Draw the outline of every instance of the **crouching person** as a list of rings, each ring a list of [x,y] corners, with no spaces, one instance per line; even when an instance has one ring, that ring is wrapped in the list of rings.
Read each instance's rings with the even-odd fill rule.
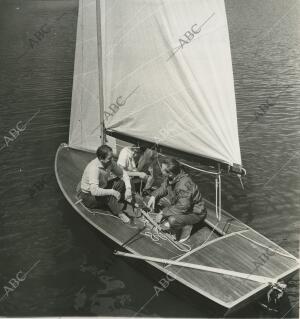
[[[82,200],[83,204],[87,207],[93,209],[108,206],[112,213],[120,218],[124,223],[128,223],[130,221],[127,215],[122,210],[124,206],[124,200],[131,200],[131,186],[129,177],[123,169],[113,161],[113,153],[111,148],[107,145],[103,145],[98,148],[96,153],[97,157],[88,164],[85,169],[81,180],[80,189],[78,195]]]
[[[133,147],[124,147],[120,152],[117,163],[119,165],[123,168],[131,179],[131,183],[133,191],[134,193],[135,191],[135,185],[137,184],[146,183],[149,176],[144,172],[142,171],[138,171],[137,166],[136,168],[136,163],[139,159],[141,156],[143,151],[140,147],[136,146],[131,146]]]
[[[164,180],[160,187],[152,193],[148,203],[148,207],[155,208],[160,210],[156,217],[157,223],[161,223],[161,228],[164,230],[172,230],[176,231],[181,229],[180,242],[186,241],[190,236],[193,225],[202,222],[206,216],[206,209],[200,192],[197,185],[193,182],[191,178],[181,167],[178,161],[174,159],[167,159],[162,165],[161,169],[164,177]]]
[[[124,147],[120,152],[117,164],[121,166],[127,173],[131,179],[132,189],[134,193],[138,188],[148,191],[151,187],[153,183],[153,171],[154,151],[150,150],[145,147],[136,145],[137,146]]]

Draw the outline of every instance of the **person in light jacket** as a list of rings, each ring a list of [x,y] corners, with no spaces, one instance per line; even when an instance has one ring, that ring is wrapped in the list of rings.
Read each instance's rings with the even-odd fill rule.
[[[153,183],[154,179],[153,173],[154,151],[146,148],[146,147],[138,145],[124,147],[120,152],[117,163],[119,165],[125,170],[131,179],[132,189],[134,193],[138,188],[143,188],[144,192],[150,189]]]
[[[97,157],[90,162],[86,167],[83,173],[80,185],[80,190],[77,196],[82,199],[83,204],[87,207],[92,209],[97,208],[104,208],[104,206],[108,206],[112,213],[120,218],[125,223],[130,222],[129,217],[121,210],[123,209],[125,200],[131,200],[131,185],[129,176],[123,168],[114,162],[112,149],[107,145],[103,145],[98,148],[96,153]]]

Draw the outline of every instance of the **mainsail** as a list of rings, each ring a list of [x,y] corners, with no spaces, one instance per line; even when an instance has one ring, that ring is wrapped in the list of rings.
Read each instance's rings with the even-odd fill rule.
[[[224,0],[98,0],[101,6],[102,70],[103,86],[103,109],[107,131],[165,146],[198,156],[210,158],[231,165],[241,165],[234,87],[229,38]],[[87,1],[80,0],[75,66],[70,133],[70,147],[95,149],[100,143],[98,88],[98,74],[96,22],[96,0]]]

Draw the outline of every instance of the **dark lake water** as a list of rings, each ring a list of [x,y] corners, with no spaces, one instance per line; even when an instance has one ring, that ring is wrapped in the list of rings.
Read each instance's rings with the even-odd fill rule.
[[[153,287],[159,278],[131,263],[112,256],[113,246],[76,214],[66,201],[59,189],[54,174],[54,159],[57,148],[61,142],[67,142],[68,136],[78,2],[71,0],[52,1],[30,0],[0,0],[0,149],[1,178],[0,192],[0,296],[4,294],[10,281],[28,271],[26,279],[17,284],[0,303],[0,316],[127,315],[161,316],[204,317],[214,315],[214,309],[197,305],[177,294],[177,286],[173,283],[161,294],[144,305],[154,293]],[[236,217],[298,257],[299,239],[300,181],[299,177],[300,75],[300,2],[296,0],[227,0],[226,5],[232,50],[241,148],[243,165],[247,170],[243,191],[237,178],[225,177],[223,185],[223,207]],[[299,278],[295,275],[290,282],[282,313],[269,315],[255,305],[239,313],[239,317],[298,317]],[[206,176],[198,175],[196,179],[201,183],[202,193],[210,200],[214,199],[214,182]],[[269,105],[267,112],[256,119],[254,114],[265,104]],[[33,35],[38,32],[41,40],[33,40]],[[16,135],[12,140],[9,130]],[[22,129],[17,137],[17,128]],[[9,135],[11,140],[4,139]]]

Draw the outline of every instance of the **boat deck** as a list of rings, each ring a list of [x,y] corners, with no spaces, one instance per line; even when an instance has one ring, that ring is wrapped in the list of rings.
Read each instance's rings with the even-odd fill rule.
[[[63,193],[70,203],[83,218],[108,237],[132,253],[174,260],[239,272],[249,274],[249,278],[244,279],[228,275],[206,271],[161,264],[153,262],[148,262],[187,286],[208,298],[229,309],[237,307],[256,298],[261,293],[266,290],[269,284],[250,280],[251,274],[279,279],[292,275],[299,267],[298,259],[226,212],[222,210],[222,218],[219,223],[216,217],[215,210],[213,203],[207,202],[208,215],[205,221],[205,225],[195,232],[186,243],[191,247],[191,252],[183,251],[183,247],[176,247],[168,241],[156,236],[149,227],[144,228],[144,221],[136,218],[134,223],[127,225],[123,224],[119,219],[114,217],[108,212],[97,210],[91,211],[79,202],[76,196],[76,187],[81,178],[82,173],[87,163],[94,158],[93,154],[61,146],[57,152],[56,163],[56,173],[58,181]]]

